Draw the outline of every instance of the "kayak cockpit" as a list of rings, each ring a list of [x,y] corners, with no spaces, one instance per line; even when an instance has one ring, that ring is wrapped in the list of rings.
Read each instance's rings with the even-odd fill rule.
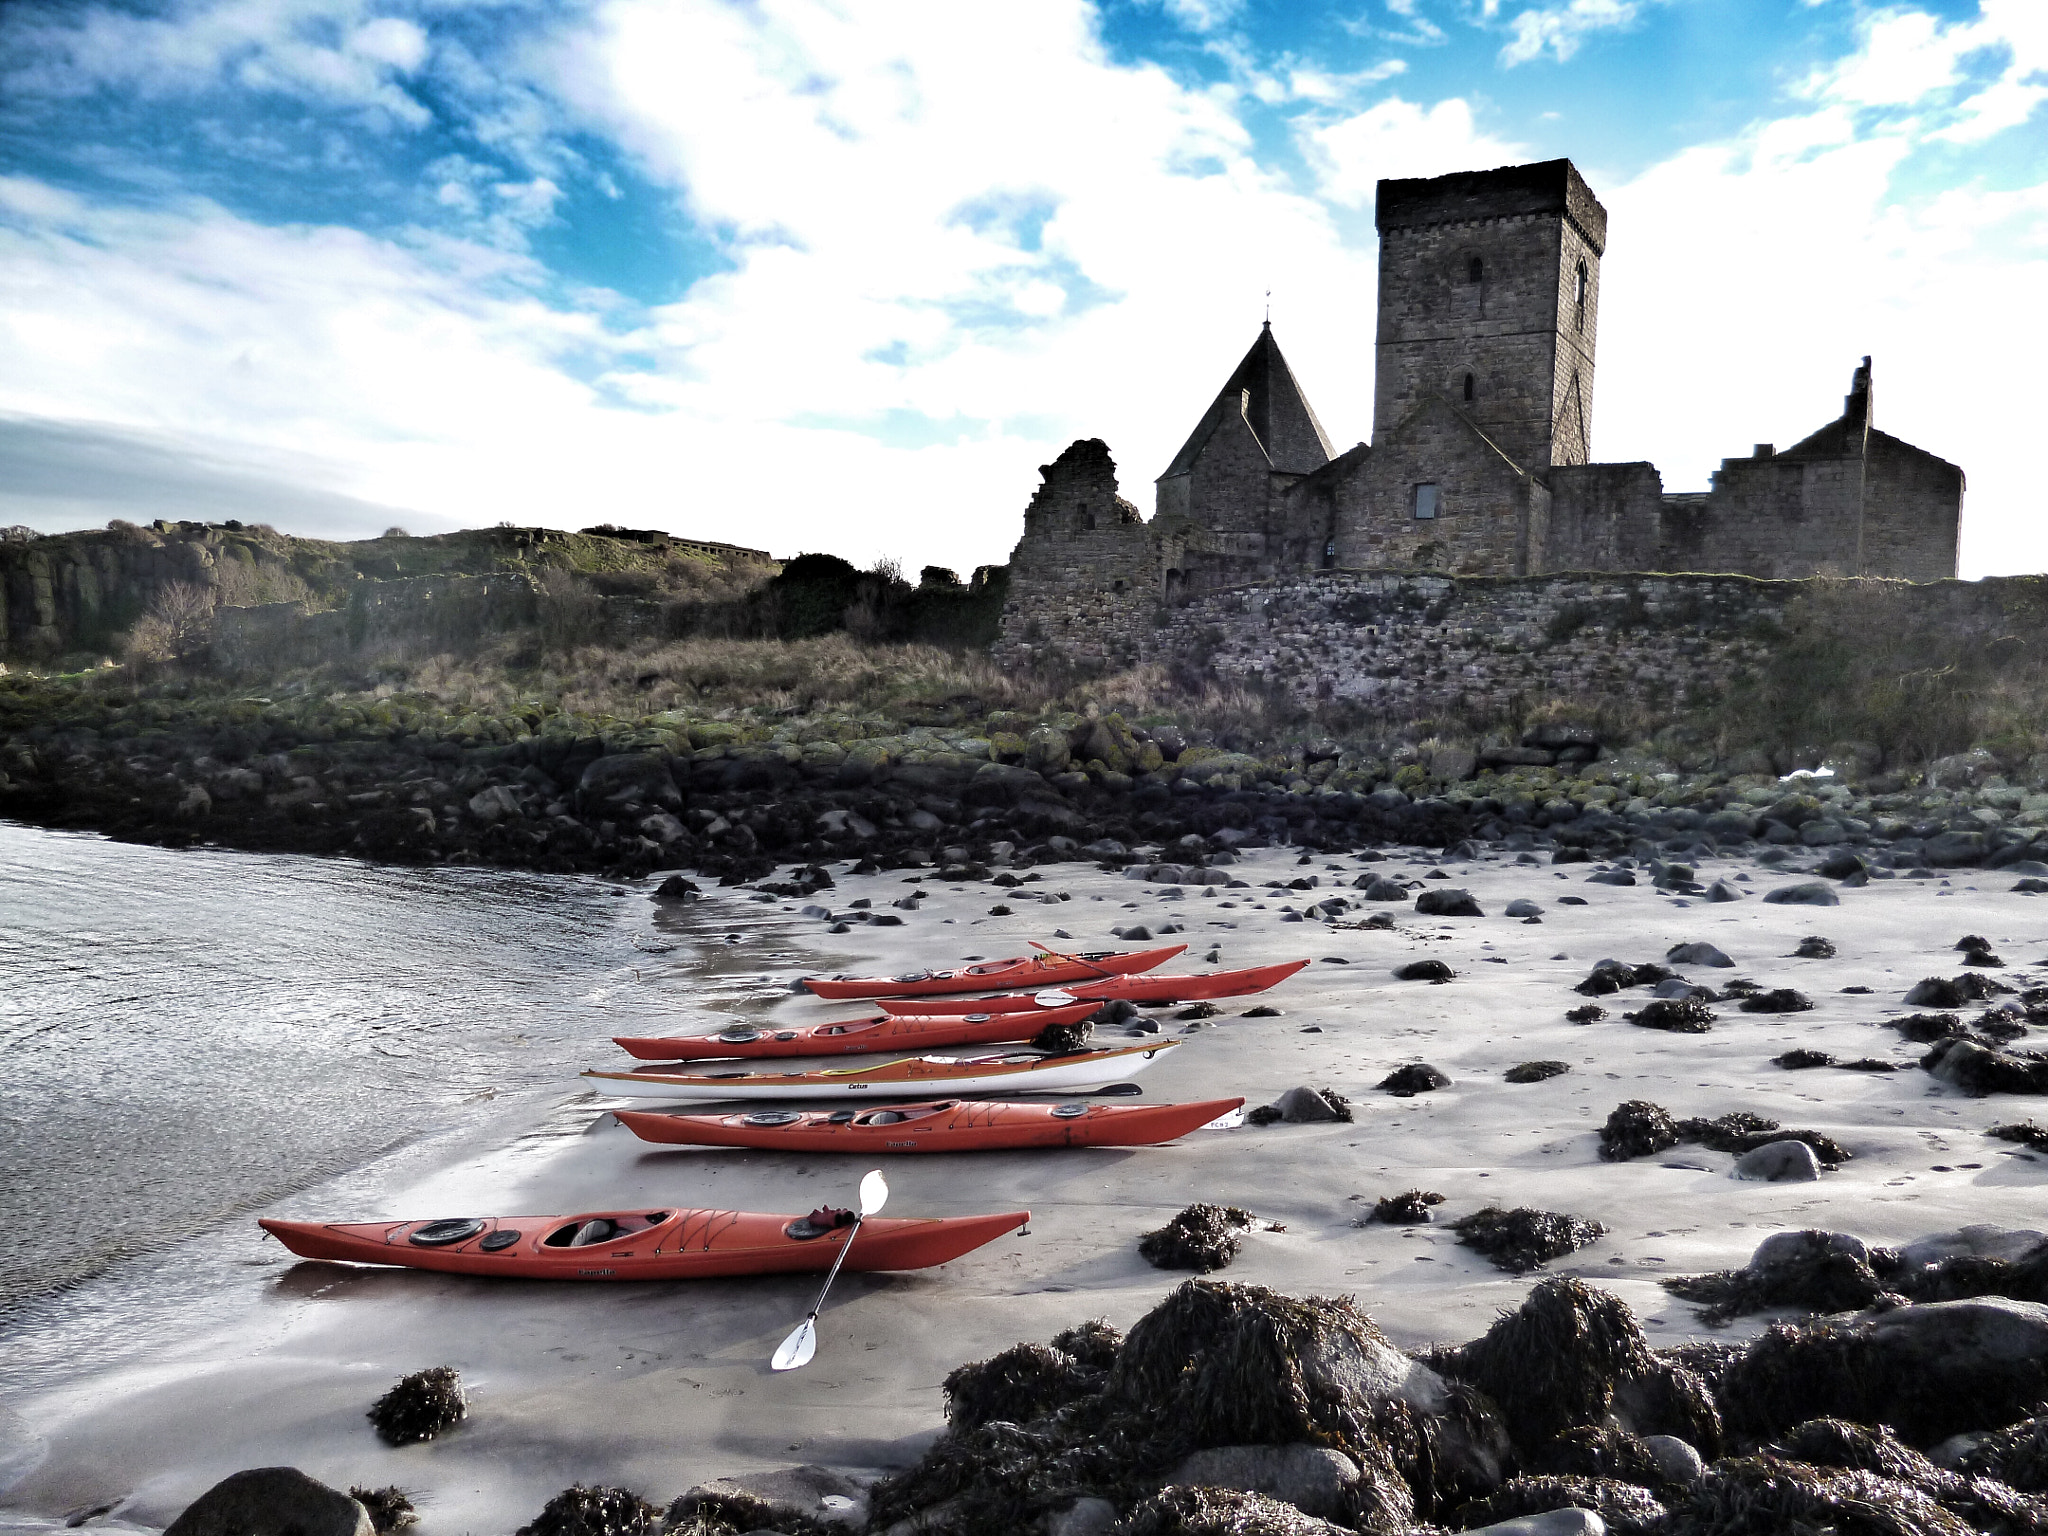
[[[663,1211],[647,1214],[588,1215],[571,1218],[550,1231],[542,1240],[542,1246],[550,1248],[579,1248],[617,1241],[652,1229],[669,1220],[672,1213]]]

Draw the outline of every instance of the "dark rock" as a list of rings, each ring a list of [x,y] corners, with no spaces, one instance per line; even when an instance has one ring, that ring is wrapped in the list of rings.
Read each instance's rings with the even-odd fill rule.
[[[1923,847],[1924,862],[1935,868],[1950,868],[1974,865],[1982,862],[1988,849],[1987,840],[1981,832],[1945,832],[1927,840]]]
[[[693,882],[678,873],[664,879],[653,893],[655,899],[689,902],[702,898],[700,888]]]
[[[1599,1221],[1522,1207],[1511,1210],[1489,1207],[1450,1224],[1459,1234],[1459,1243],[1473,1248],[1497,1266],[1512,1273],[1521,1273],[1594,1242],[1608,1230]]]
[[[1862,857],[1846,848],[1836,847],[1825,857],[1816,872],[1826,878],[1840,881],[1868,875],[1869,866]]]
[[[1261,1004],[1245,1011],[1239,1016],[1246,1018],[1263,1018],[1284,1017],[1283,1011],[1270,1005]]]
[[[416,1372],[401,1379],[367,1412],[380,1437],[393,1447],[432,1439],[452,1428],[465,1417],[469,1408],[459,1374],[453,1367],[441,1366]]]
[[[1408,963],[1394,970],[1394,978],[1406,981],[1427,981],[1433,983],[1443,983],[1452,980],[1456,973],[1444,962],[1432,958]]]
[[[1142,1235],[1139,1244],[1140,1255],[1157,1268],[1194,1270],[1205,1274],[1227,1266],[1241,1249],[1240,1233],[1253,1225],[1256,1219],[1245,1209],[1196,1202],[1177,1214],[1165,1227]]]
[[[373,1521],[362,1504],[291,1467],[273,1467],[235,1472],[203,1493],[166,1529],[165,1536],[373,1536]]]
[[[1766,893],[1762,899],[1766,904],[1787,904],[1821,906],[1838,906],[1841,900],[1833,888],[1821,882],[1813,881],[1777,888]]]
[[[1705,899],[1711,903],[1722,903],[1738,901],[1742,899],[1743,894],[1724,881],[1717,880],[1708,888]]]
[[[1539,1082],[1571,1071],[1569,1064],[1554,1060],[1538,1060],[1521,1063],[1508,1069],[1504,1075],[1505,1081],[1515,1084],[1523,1084]]]
[[[1713,944],[1704,942],[1691,942],[1672,946],[1667,952],[1666,960],[1673,965],[1702,965],[1715,968],[1733,968],[1734,961]]]
[[[1633,872],[1626,870],[1610,870],[1597,872],[1587,877],[1587,882],[1622,887],[1633,887],[1638,883]]]
[[[1671,1293],[1701,1306],[1702,1321],[1717,1328],[1739,1316],[1774,1308],[1795,1308],[1829,1313],[1867,1309],[1887,1295],[1886,1286],[1872,1268],[1870,1251],[1861,1241],[1845,1234],[1813,1230],[1778,1233],[1763,1242],[1743,1269],[1694,1276],[1673,1277],[1662,1282]]]
[[[1309,1515],[1341,1520],[1352,1513],[1351,1494],[1361,1475],[1358,1464],[1339,1450],[1303,1444],[1214,1447],[1194,1452],[1168,1474],[1168,1485],[1207,1490],[1221,1489],[1262,1494]]]
[[[1433,1066],[1421,1063],[1411,1063],[1398,1068],[1380,1081],[1376,1087],[1399,1097],[1409,1097],[1449,1086],[1452,1081],[1449,1076]]]
[[[2048,1094],[2048,1058],[2032,1052],[2015,1052],[1991,1048],[1969,1038],[1953,1037],[1938,1041],[1921,1062],[1921,1066],[1937,1078],[1977,1098],[1993,1093]]]
[[[2000,992],[2011,990],[1988,978],[1975,975],[1962,975],[1951,978],[1931,977],[1924,978],[1905,994],[1904,1001],[1908,1006],[1947,1009],[1957,1008],[1970,1001],[1984,1001]]]
[[[1819,1160],[1811,1147],[1801,1140],[1787,1138],[1767,1143],[1739,1156],[1731,1172],[1733,1177],[1760,1182],[1810,1182],[1818,1179],[1821,1171]]]
[[[1516,899],[1508,903],[1503,910],[1505,916],[1518,919],[1540,918],[1543,910],[1541,906],[1533,901],[1525,899]]]
[[[1365,900],[1383,902],[1405,902],[1408,898],[1408,890],[1401,882],[1373,873],[1360,875],[1353,885],[1362,891]]]
[[[1421,915],[1440,916],[1479,917],[1485,915],[1468,891],[1458,888],[1444,888],[1424,891],[1416,897],[1415,910]]]

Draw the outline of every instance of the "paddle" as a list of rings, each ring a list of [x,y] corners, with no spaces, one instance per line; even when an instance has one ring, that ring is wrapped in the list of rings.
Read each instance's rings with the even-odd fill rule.
[[[1095,965],[1082,957],[1054,950],[1048,946],[1036,941],[1027,941],[1032,947],[1040,950],[1056,959],[1087,967],[1106,979],[1112,979],[1116,973]]]
[[[880,1169],[869,1172],[862,1180],[859,1189],[859,1209],[855,1220],[830,1269],[816,1302],[804,1322],[783,1341],[771,1359],[771,1368],[778,1372],[800,1368],[814,1357],[816,1346],[816,1320],[833,1282],[865,1219],[879,1212],[887,1201],[889,1191]]]

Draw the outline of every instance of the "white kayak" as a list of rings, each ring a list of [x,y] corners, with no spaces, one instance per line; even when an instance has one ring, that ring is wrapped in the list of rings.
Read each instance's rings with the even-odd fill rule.
[[[682,1072],[655,1067],[624,1071],[586,1070],[580,1077],[585,1086],[607,1096],[676,1099],[791,1099],[857,1096],[880,1098],[992,1092],[1063,1092],[1104,1086],[1138,1073],[1182,1041],[1166,1040],[1128,1047],[1053,1055],[1015,1050],[969,1055],[931,1055],[895,1059],[872,1065],[787,1073],[742,1071]]]

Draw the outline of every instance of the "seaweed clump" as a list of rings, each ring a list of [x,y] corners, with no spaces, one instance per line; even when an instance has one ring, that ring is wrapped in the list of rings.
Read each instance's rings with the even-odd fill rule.
[[[1710,1029],[1717,1016],[1703,999],[1696,997],[1654,999],[1640,1010],[1623,1015],[1632,1023],[1640,1027],[1687,1033],[1704,1033]]]
[[[374,1530],[379,1536],[415,1525],[420,1518],[408,1493],[393,1484],[379,1488],[351,1487],[349,1493],[368,1513]]]
[[[1828,1313],[1864,1310],[1891,1294],[1865,1256],[1825,1242],[1827,1234],[1809,1233],[1810,1241],[1773,1263],[1695,1276],[1672,1276],[1661,1282],[1670,1293],[1700,1306],[1702,1322],[1719,1328],[1738,1316],[1781,1307]]]
[[[996,1419],[1024,1425],[1076,1399],[1099,1392],[1107,1374],[1108,1365],[1083,1362],[1056,1344],[1020,1343],[984,1361],[960,1365],[942,1382],[948,1423],[955,1431],[970,1430]]]
[[[1907,1040],[1916,1043],[1930,1043],[1941,1039],[1965,1035],[1968,1031],[1957,1015],[1952,1013],[1913,1013],[1888,1021],[1890,1026],[1901,1033]]]
[[[1055,1055],[1072,1054],[1083,1050],[1093,1033],[1093,1022],[1087,1018],[1073,1023],[1048,1025],[1029,1042],[1031,1048]]]
[[[1995,1138],[2024,1145],[2036,1151],[2048,1152],[2048,1129],[2029,1120],[1994,1126],[1985,1133]]]
[[[1585,1004],[1567,1010],[1565,1017],[1569,1022],[1582,1025],[1594,1023],[1607,1016],[1607,1010],[1596,1004]]]
[[[1837,1066],[1837,1058],[1826,1052],[1804,1048],[1796,1048],[1771,1059],[1772,1064],[1787,1070],[1801,1070]]]
[[[1921,1060],[1920,1067],[1976,1098],[1997,1092],[2033,1095],[2048,1093],[2048,1057],[2032,1051],[2011,1051],[1990,1047],[1966,1036],[1940,1040]]]
[[[1787,1013],[1813,1010],[1815,1005],[1810,998],[1792,988],[1776,988],[1744,998],[1739,1004],[1741,1011],[1753,1013]]]
[[[1200,1202],[1183,1209],[1164,1227],[1141,1236],[1139,1254],[1158,1269],[1183,1269],[1206,1273],[1228,1266],[1241,1249],[1241,1233],[1254,1225],[1256,1219],[1246,1210]]]
[[[1119,1529],[1123,1536],[1322,1536],[1342,1529],[1304,1513],[1293,1505],[1258,1492],[1209,1487],[1169,1486],[1139,1503]]]
[[[588,1487],[578,1483],[554,1496],[531,1523],[520,1528],[516,1536],[656,1536],[663,1528],[664,1510],[626,1489],[614,1487]]]
[[[1794,958],[1830,959],[1836,957],[1837,951],[1835,945],[1825,937],[1810,934],[1800,940],[1794,951]]]
[[[1396,969],[1393,973],[1396,979],[1412,981],[1427,981],[1433,984],[1445,983],[1454,979],[1456,973],[1442,960],[1426,959],[1408,963]]]
[[[1586,1246],[1606,1234],[1606,1226],[1590,1219],[1520,1207],[1508,1210],[1494,1205],[1450,1223],[1461,1244],[1474,1249],[1498,1267],[1513,1273],[1524,1273],[1548,1261]]]
[[[1571,1429],[1603,1423],[1609,1413],[1618,1379],[1647,1371],[1654,1363],[1633,1313],[1619,1297],[1592,1288],[1572,1276],[1555,1276],[1541,1281],[1518,1309],[1502,1314],[1482,1337],[1465,1345],[1444,1361],[1447,1368],[1497,1402],[1517,1444],[1528,1452]]]
[[[1518,1064],[1508,1069],[1503,1076],[1506,1082],[1513,1084],[1525,1084],[1543,1081],[1570,1072],[1569,1063],[1553,1060],[1538,1060]]]
[[[1426,1063],[1408,1063],[1388,1074],[1375,1086],[1398,1097],[1412,1097],[1420,1093],[1433,1091],[1451,1085],[1451,1078],[1439,1069]]]
[[[1618,1162],[1663,1151],[1684,1142],[1700,1143],[1714,1150],[1740,1155],[1772,1141],[1799,1140],[1812,1148],[1823,1167],[1834,1168],[1852,1155],[1831,1137],[1814,1131],[1782,1129],[1777,1122],[1743,1111],[1709,1119],[1693,1117],[1675,1121],[1665,1109],[1649,1101],[1634,1100],[1621,1103],[1609,1116],[1600,1133],[1602,1159]]]
[[[1362,1226],[1375,1221],[1390,1225],[1409,1225],[1424,1224],[1433,1220],[1432,1207],[1443,1203],[1444,1197],[1439,1193],[1414,1189],[1397,1195],[1378,1198],[1374,1207],[1358,1224]]]
[[[1835,1536],[1971,1536],[1972,1527],[1908,1484],[1867,1472],[1819,1468],[1766,1455],[1717,1462],[1697,1487],[1675,1502],[1661,1530],[1663,1536],[1786,1536],[1790,1533],[1828,1532]]]
[[[468,1414],[467,1399],[456,1368],[441,1365],[405,1376],[381,1397],[367,1413],[380,1437],[393,1446],[402,1446],[432,1439],[454,1427]]]

